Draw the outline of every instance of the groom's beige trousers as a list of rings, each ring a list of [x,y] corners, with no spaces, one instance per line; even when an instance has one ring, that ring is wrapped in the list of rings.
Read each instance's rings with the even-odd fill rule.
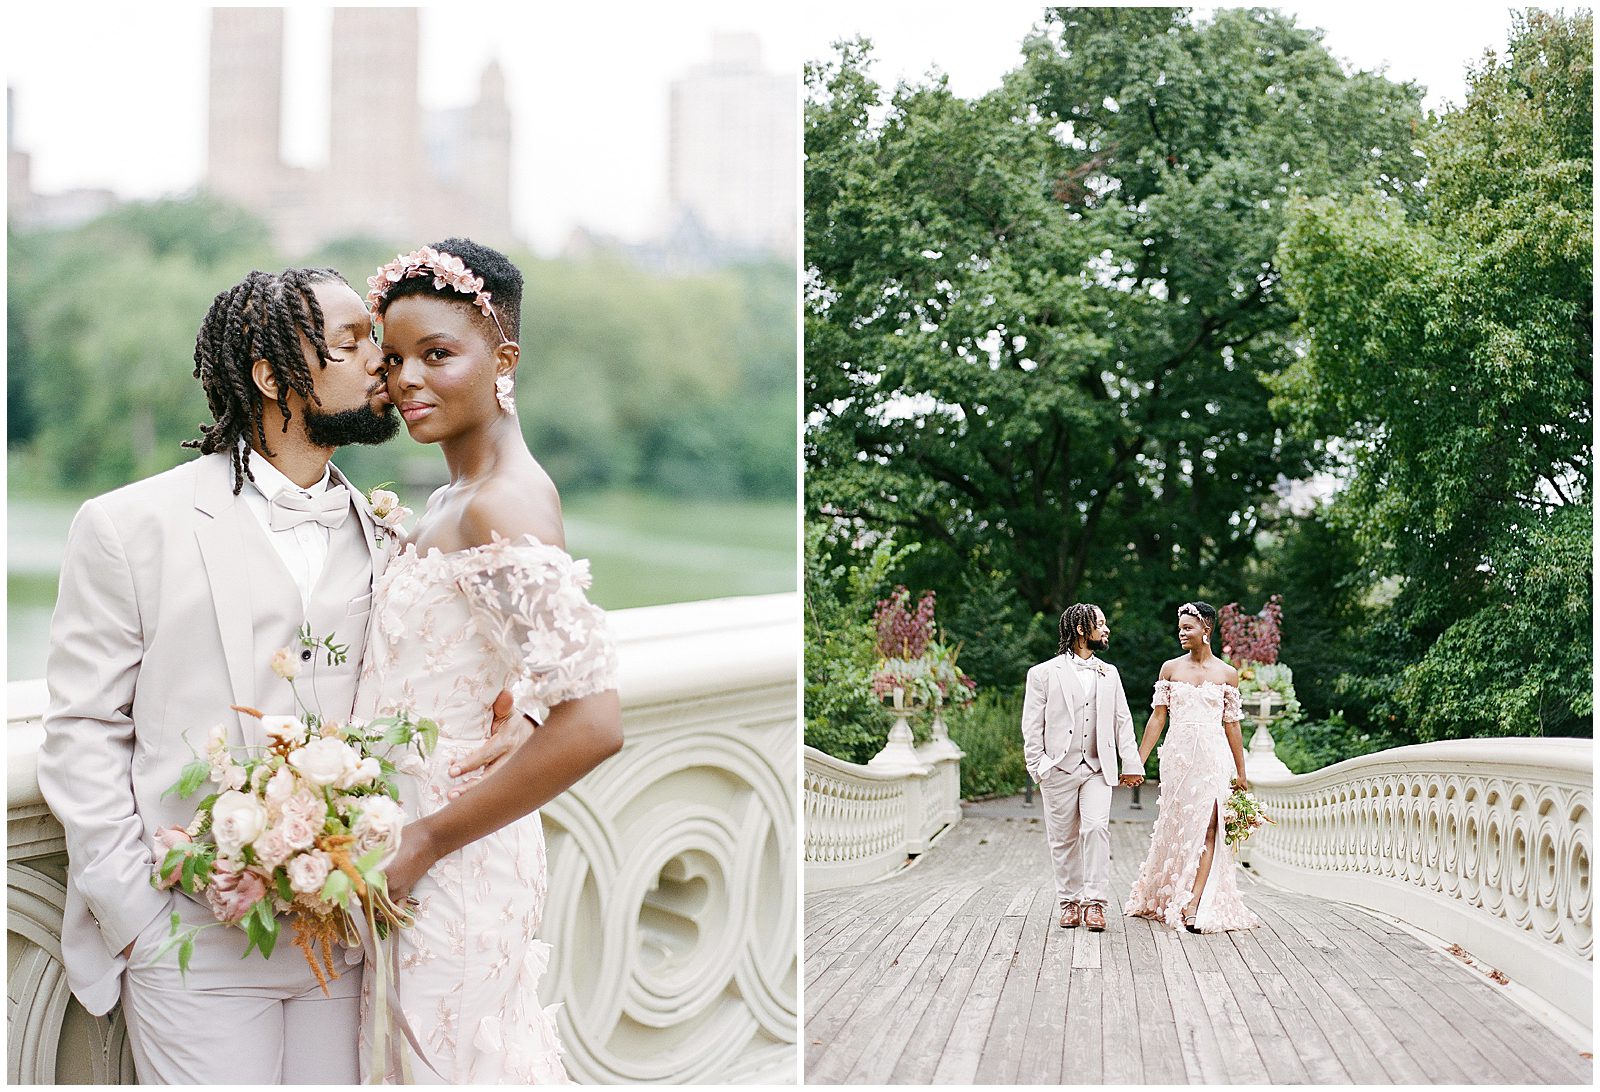
[[[1058,902],[1063,908],[1068,902],[1104,901],[1108,898],[1110,854],[1109,827],[1112,790],[1100,772],[1081,762],[1071,771],[1053,767],[1044,773],[1040,786],[1046,830],[1053,861]]]
[[[204,990],[185,988],[174,967],[160,966],[126,970],[122,983],[122,1006],[140,1084],[356,1085],[359,1081],[356,1045],[359,1039],[359,966],[344,971],[340,980],[330,983],[331,998],[314,985],[296,996],[282,997],[262,987]]]

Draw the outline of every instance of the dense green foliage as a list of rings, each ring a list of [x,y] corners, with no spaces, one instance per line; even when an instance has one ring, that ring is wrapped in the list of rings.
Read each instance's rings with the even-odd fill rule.
[[[744,266],[695,275],[662,275],[616,261],[545,261],[512,251],[526,276],[519,401],[530,444],[565,488],[641,490],[675,495],[788,498],[794,489],[794,274],[787,264]],[[111,487],[193,457],[179,447],[209,415],[191,363],[195,333],[213,297],[253,268],[331,264],[364,295],[366,276],[401,247],[393,240],[345,239],[307,256],[275,254],[262,225],[240,211],[202,198],[129,205],[75,229],[12,235],[8,245],[8,390],[13,483],[83,492]],[[358,480],[393,478],[396,458],[438,462],[436,452],[418,453],[402,440],[379,451],[350,449],[339,460]]]
[[[893,571],[915,548],[896,550],[888,539],[880,539],[863,558],[834,562],[835,553],[849,554],[840,543],[831,541],[824,525],[807,524],[805,560],[805,743],[851,762],[865,763],[883,746],[892,718],[870,691],[870,678],[876,666],[876,636],[871,620],[876,601],[890,591]]]
[[[807,510],[876,529],[899,528],[927,547],[908,566],[905,583],[937,589],[982,685],[985,665],[1011,678],[1054,651],[1054,616],[1075,599],[1100,603],[1112,621],[1114,653],[1128,678],[1152,677],[1173,650],[1171,610],[1191,597],[1231,600],[1261,530],[1261,503],[1280,474],[1298,478],[1313,467],[1313,445],[1287,437],[1268,411],[1267,377],[1292,363],[1295,313],[1283,298],[1272,256],[1294,192],[1326,193],[1357,185],[1409,190],[1419,168],[1410,146],[1419,92],[1372,75],[1345,76],[1314,34],[1271,12],[1223,10],[1212,23],[1192,24],[1180,9],[1062,9],[1025,43],[1026,61],[994,91],[968,102],[939,82],[884,94],[869,80],[867,46],[846,45],[835,62],[808,68],[806,230],[811,279],[807,316]],[[1003,657],[963,626],[982,617],[999,631]]]
[[[950,738],[966,753],[961,764],[961,794],[967,799],[1020,793],[1028,783],[1020,726],[1022,695],[1020,687],[1001,691],[985,689],[969,705],[949,711],[946,716]]]
[[[1161,661],[1177,653],[1171,612],[1184,599],[1253,603],[1284,596],[1283,661],[1293,667],[1304,720],[1284,727],[1285,748],[1302,765],[1438,736],[1590,733],[1591,75],[1591,18],[1527,15],[1504,57],[1477,68],[1464,107],[1424,119],[1419,87],[1343,70],[1314,32],[1273,11],[1219,9],[1206,21],[1178,9],[1055,9],[997,90],[965,101],[938,79],[885,91],[870,79],[870,44],[857,41],[807,69],[806,502],[808,517],[835,527],[830,566],[849,571],[848,542],[887,531],[924,547],[902,567],[901,582],[938,591],[944,623],[964,641],[961,661],[987,691],[1019,685],[1027,666],[1055,652],[1055,615],[1072,600],[1102,604],[1137,720]],[[1324,470],[1340,482],[1333,501],[1291,507],[1274,493]]]
[[[1289,298],[1302,310],[1308,353],[1280,378],[1278,404],[1306,436],[1340,437],[1352,474],[1336,511],[1369,567],[1397,578],[1394,601],[1379,615],[1382,661],[1352,666],[1343,687],[1418,740],[1465,735],[1571,734],[1591,731],[1592,321],[1592,17],[1531,13],[1517,21],[1507,56],[1474,69],[1464,107],[1443,117],[1420,145],[1428,163],[1428,186],[1408,202],[1371,194],[1358,201],[1307,200],[1298,207],[1279,251]]]

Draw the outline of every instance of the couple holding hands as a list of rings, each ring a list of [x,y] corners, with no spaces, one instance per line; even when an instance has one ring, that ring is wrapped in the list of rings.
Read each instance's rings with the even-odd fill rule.
[[[1132,719],[1118,671],[1096,655],[1109,646],[1110,630],[1102,609],[1092,604],[1073,604],[1060,617],[1058,655],[1029,669],[1021,722],[1026,765],[1041,791],[1062,927],[1104,931],[1110,867],[1110,810],[1113,787],[1141,785],[1147,760],[1170,720],[1172,725],[1160,753],[1160,797],[1149,849],[1123,911],[1126,915],[1146,917],[1196,933],[1252,928],[1260,923],[1240,899],[1227,844],[1219,845],[1230,791],[1246,788],[1238,672],[1211,652],[1210,639],[1218,617],[1211,604],[1189,601],[1177,609],[1178,640],[1186,653],[1163,663],[1142,742],[1136,746]]]

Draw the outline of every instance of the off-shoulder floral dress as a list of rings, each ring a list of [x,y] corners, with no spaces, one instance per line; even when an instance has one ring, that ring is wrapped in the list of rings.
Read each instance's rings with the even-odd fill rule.
[[[587,601],[588,565],[528,536],[511,541],[497,537],[491,544],[449,553],[404,548],[375,582],[373,616],[355,708],[367,720],[406,708],[441,725],[437,749],[401,779],[404,806],[411,817],[425,816],[445,806],[453,786],[448,767],[483,744],[491,726],[490,702],[501,689],[511,690],[517,709],[542,724],[554,705],[615,688],[615,656],[602,611]],[[538,1003],[539,981],[549,962],[550,947],[537,937],[547,892],[545,843],[537,811],[439,860],[414,888],[416,924],[398,933],[397,990],[406,1021],[427,1055],[427,1067],[410,1057],[411,1076],[422,1083],[567,1083],[553,1012]],[[362,1007],[362,1078],[370,1080],[373,1011],[370,967]],[[401,1077],[392,1063],[381,1077],[392,1082]]]
[[[1160,790],[1149,850],[1124,909],[1126,915],[1150,917],[1177,929],[1183,928],[1182,913],[1191,900],[1209,824],[1214,820],[1218,827],[1213,859],[1195,917],[1195,926],[1202,932],[1250,929],[1261,923],[1244,904],[1237,886],[1233,854],[1224,837],[1223,812],[1236,771],[1223,723],[1241,718],[1240,692],[1229,684],[1157,681],[1152,705],[1168,707],[1169,727],[1158,751]]]

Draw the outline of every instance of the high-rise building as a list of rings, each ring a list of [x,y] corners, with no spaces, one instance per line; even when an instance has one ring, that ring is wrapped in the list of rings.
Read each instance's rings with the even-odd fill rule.
[[[263,210],[273,201],[282,171],[280,154],[284,48],[284,12],[282,8],[251,7],[219,7],[212,10],[206,169],[206,188],[249,208]]]
[[[479,100],[466,108],[424,115],[419,104],[420,14],[416,8],[336,8],[332,22],[328,168],[319,171],[288,167],[279,156],[283,56],[283,9],[217,8],[213,12],[207,188],[266,218],[279,245],[294,254],[339,237],[374,236],[399,244],[453,234],[471,234],[501,248],[513,243],[510,203],[511,119],[501,69],[491,62],[482,75]]]
[[[739,251],[793,254],[796,243],[797,188],[797,92],[793,77],[764,69],[758,36],[747,33],[717,33],[713,38],[711,58],[671,84],[668,189],[675,233],[699,231],[723,248]]]
[[[335,8],[332,23],[332,68],[328,173],[326,179],[326,209],[338,234],[406,237],[417,230],[414,219],[425,171],[423,166],[419,96],[420,14],[417,8]]]

